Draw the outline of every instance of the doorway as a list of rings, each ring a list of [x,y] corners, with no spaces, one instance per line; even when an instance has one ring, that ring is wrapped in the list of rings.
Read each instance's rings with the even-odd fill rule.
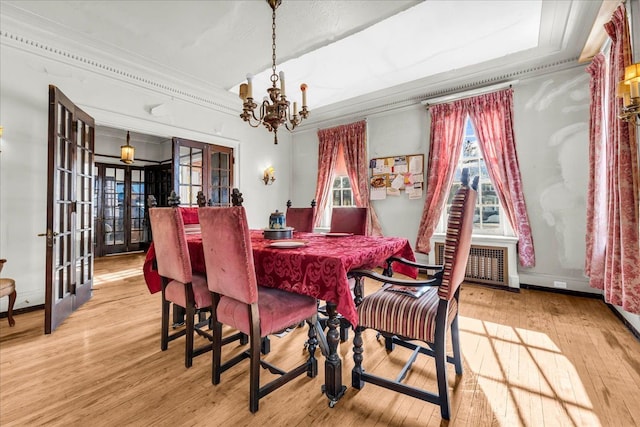
[[[138,251],[143,249],[143,245],[147,240],[147,233],[145,217],[146,208],[145,201],[145,172],[143,167],[96,163],[94,169],[96,179],[94,192],[95,202],[96,256],[102,256],[117,253]]]

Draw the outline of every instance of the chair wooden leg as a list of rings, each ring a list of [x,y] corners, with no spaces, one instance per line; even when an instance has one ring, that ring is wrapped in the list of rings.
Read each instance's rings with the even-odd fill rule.
[[[385,349],[389,352],[393,351],[395,346],[392,336],[384,336],[385,342]]]
[[[252,327],[252,333],[250,337],[250,387],[249,408],[251,413],[257,412],[259,408],[260,369],[260,361],[261,339],[259,330],[259,326],[255,327]]]
[[[459,338],[459,330],[458,321],[459,317],[457,314],[451,325],[451,334],[453,355],[454,359],[455,371],[457,375],[462,375],[463,371]]]
[[[221,361],[222,339],[222,324],[216,321],[215,321],[212,328],[213,334],[212,357],[212,383],[215,385],[219,384],[221,379]]]
[[[249,340],[248,336],[246,334],[242,333],[241,334],[239,339],[239,343],[242,345],[244,345],[248,344]]]
[[[348,338],[349,330],[351,327],[351,325],[349,321],[343,317],[340,317],[340,341],[343,342],[348,341]]]
[[[166,301],[163,295],[162,306],[162,320],[161,343],[161,350],[163,351],[167,350],[168,346],[169,322],[169,314],[170,302]]]
[[[440,304],[438,309],[436,330],[434,340],[434,354],[438,387],[438,399],[440,406],[442,418],[448,420],[450,412],[450,406],[448,392],[447,370],[446,349],[446,329],[447,315],[444,311],[448,309],[448,304]]]
[[[267,335],[267,337],[263,337],[261,340],[261,343],[260,350],[263,355],[266,355],[270,353],[270,339]]]
[[[307,321],[309,328],[307,346],[309,353],[307,376],[313,378],[317,376],[318,371],[317,360],[315,357],[315,351],[317,347],[318,343],[315,326],[317,322],[314,317],[311,321]]]
[[[353,352],[354,367],[352,370],[352,386],[357,389],[363,389],[365,382],[361,378],[362,373],[363,349],[363,343],[362,334],[363,328],[358,326],[355,330],[353,342],[354,343]]]
[[[15,326],[15,321],[13,317],[13,309],[17,296],[15,289],[9,294],[9,297],[8,308],[7,315],[10,328],[11,327]]]
[[[186,340],[185,347],[185,367],[190,368],[192,365],[193,358],[194,336],[194,324],[195,310],[193,306],[189,305],[186,309],[185,324],[185,336]]]

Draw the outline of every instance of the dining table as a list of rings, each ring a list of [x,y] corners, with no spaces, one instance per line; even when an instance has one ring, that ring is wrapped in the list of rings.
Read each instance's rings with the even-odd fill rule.
[[[326,302],[329,317],[326,338],[327,352],[325,360],[325,383],[321,389],[329,399],[329,404],[332,408],[345,392],[346,388],[342,383],[342,363],[338,353],[339,335],[338,328],[339,324],[338,313],[351,323],[354,327],[358,325],[358,314],[348,276],[350,270],[364,268],[389,267],[385,262],[392,257],[401,257],[415,262],[415,256],[407,238],[353,235],[349,233],[313,233],[293,232],[293,239],[273,240],[265,238],[263,230],[251,229],[250,234],[257,282],[260,286],[271,287],[310,296]],[[197,232],[190,232],[186,236],[193,272],[206,273],[201,235]],[[143,268],[144,277],[150,293],[161,291],[161,280],[155,267],[155,251],[152,243],[147,252]],[[415,268],[395,262],[391,266],[394,271],[415,278],[418,272]]]

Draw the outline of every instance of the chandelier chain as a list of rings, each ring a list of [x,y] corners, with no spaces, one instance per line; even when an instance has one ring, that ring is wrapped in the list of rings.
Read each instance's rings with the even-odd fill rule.
[[[276,72],[276,13],[274,8],[272,12],[272,73],[271,80],[274,88],[276,86],[276,82],[278,79]]]

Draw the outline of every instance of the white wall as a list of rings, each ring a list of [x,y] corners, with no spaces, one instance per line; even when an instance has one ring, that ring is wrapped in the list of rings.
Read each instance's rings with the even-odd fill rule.
[[[586,195],[588,183],[588,131],[589,109],[589,77],[582,67],[523,81],[514,88],[514,126],[521,173],[536,255],[536,266],[529,269],[520,269],[520,283],[552,287],[554,280],[567,282],[569,290],[587,292],[600,292],[589,287],[584,271],[586,216]]]
[[[273,136],[263,128],[254,129],[242,122],[236,113],[224,113],[202,104],[133,80],[127,80],[103,70],[97,72],[85,63],[30,45],[2,39],[0,53],[0,123],[4,128],[0,149],[0,257],[9,259],[1,274],[16,279],[17,293],[16,309],[45,303],[45,239],[36,235],[46,230],[48,84],[54,84],[82,109],[93,117],[98,124],[159,136],[175,136],[234,147],[236,156],[236,184],[243,193],[250,226],[257,229],[267,226],[269,213],[276,208],[283,210],[290,191],[288,170],[291,166],[291,136],[282,131],[277,145],[273,145]],[[275,184],[266,187],[260,179],[265,166],[275,166],[277,178]],[[150,107],[165,104],[169,113],[161,117],[150,115]],[[102,141],[98,150],[105,154],[117,154],[122,141],[115,141],[110,153]],[[141,146],[136,153],[139,157],[153,156]],[[7,297],[0,300],[0,311],[7,311]]]

